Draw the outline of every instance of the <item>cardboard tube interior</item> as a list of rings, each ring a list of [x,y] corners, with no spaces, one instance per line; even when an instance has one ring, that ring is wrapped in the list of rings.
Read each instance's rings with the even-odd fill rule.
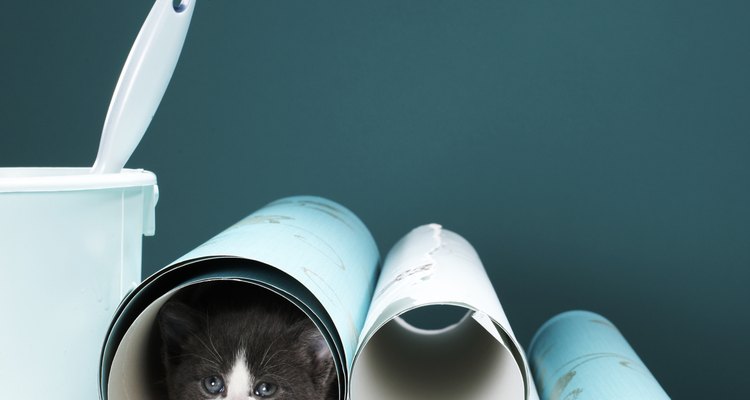
[[[167,398],[166,388],[164,382],[165,373],[160,356],[161,352],[161,341],[156,320],[158,312],[165,303],[175,296],[181,296],[201,285],[227,284],[227,280],[215,280],[195,283],[174,289],[155,300],[143,310],[129,327],[116,350],[111,366],[106,391],[108,400],[128,400],[132,399],[147,400],[162,400]],[[270,289],[245,281],[231,281],[231,284],[242,285],[249,285],[251,290],[256,290],[264,295],[278,297],[279,301],[290,301]],[[337,371],[340,378],[341,372]]]
[[[402,400],[414,399],[453,400],[525,399],[524,382],[516,360],[507,347],[474,318],[472,310],[464,309],[465,316],[456,323],[435,329],[422,329],[411,325],[408,321],[415,318],[395,318],[379,329],[365,345],[355,363],[351,383],[351,398],[359,400],[373,400],[377,399]],[[436,315],[433,320],[443,318]]]

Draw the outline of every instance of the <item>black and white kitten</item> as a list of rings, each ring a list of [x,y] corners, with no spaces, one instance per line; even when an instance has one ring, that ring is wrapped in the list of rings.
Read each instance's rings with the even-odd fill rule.
[[[249,296],[247,289],[238,291],[236,286],[218,285],[190,301],[170,300],[162,307],[157,318],[162,341],[162,358],[166,373],[166,386],[169,400],[206,400],[210,399],[239,400],[260,399],[333,400],[338,398],[336,371],[330,351],[321,333],[303,312],[287,301],[269,293]]]

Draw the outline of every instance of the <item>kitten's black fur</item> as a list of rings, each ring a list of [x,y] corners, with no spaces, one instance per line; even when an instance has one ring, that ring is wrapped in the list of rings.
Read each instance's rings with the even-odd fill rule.
[[[333,400],[338,398],[336,371],[330,351],[320,332],[304,313],[286,300],[265,290],[255,289],[246,284],[227,284],[215,283],[188,298],[170,300],[160,310],[157,321],[162,341],[162,358],[166,373],[166,384],[169,400],[199,400],[223,398],[222,394],[211,394],[203,387],[203,378],[217,376],[226,380],[239,352],[244,351],[248,370],[255,379],[250,385],[254,387],[259,382],[270,382],[279,388],[269,397],[256,396],[251,389],[246,398],[281,400]]]

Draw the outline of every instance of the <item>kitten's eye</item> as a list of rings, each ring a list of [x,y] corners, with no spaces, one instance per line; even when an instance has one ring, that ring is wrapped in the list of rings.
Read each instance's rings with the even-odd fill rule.
[[[275,384],[267,382],[260,382],[255,386],[254,390],[254,394],[259,397],[263,398],[265,397],[269,397],[276,393],[278,386]]]
[[[223,393],[225,389],[225,385],[223,379],[218,376],[211,376],[203,379],[202,381],[202,385],[205,391],[210,394],[218,394]]]

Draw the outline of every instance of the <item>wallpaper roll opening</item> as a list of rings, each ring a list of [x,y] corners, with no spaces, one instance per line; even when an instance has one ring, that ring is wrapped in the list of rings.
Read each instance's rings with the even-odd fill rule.
[[[221,285],[221,289],[229,289],[228,285],[243,288],[249,297],[264,297],[283,302],[290,302],[298,307],[317,325],[327,342],[333,355],[335,348],[331,335],[315,317],[314,313],[303,304],[284,293],[254,282],[237,279],[216,278],[218,279],[204,279],[173,289],[149,304],[129,326],[116,349],[110,366],[107,384],[107,399],[133,399],[154,400],[168,398],[164,379],[165,373],[161,358],[162,344],[157,324],[157,314],[164,304],[175,298],[189,298],[192,293],[210,286]],[[336,362],[337,376],[342,376],[341,364]]]
[[[392,248],[384,263],[361,336],[351,376],[351,398],[356,400],[389,398],[397,400],[419,398],[482,400],[499,398],[520,400],[533,398],[529,372],[524,355],[514,336],[495,291],[474,248],[461,236],[435,223],[414,228]],[[408,314],[447,306],[463,310],[466,314],[459,322],[436,329],[421,329],[410,324],[402,316],[409,319]]]
[[[400,318],[395,318],[387,323],[373,336],[357,359],[356,370],[353,376],[351,398],[359,400],[370,400],[381,399],[404,400],[426,398],[438,400],[459,399],[523,399],[523,384],[516,361],[506,347],[472,317],[472,313],[467,309],[466,317],[454,324],[440,329],[427,329],[416,328]]]

